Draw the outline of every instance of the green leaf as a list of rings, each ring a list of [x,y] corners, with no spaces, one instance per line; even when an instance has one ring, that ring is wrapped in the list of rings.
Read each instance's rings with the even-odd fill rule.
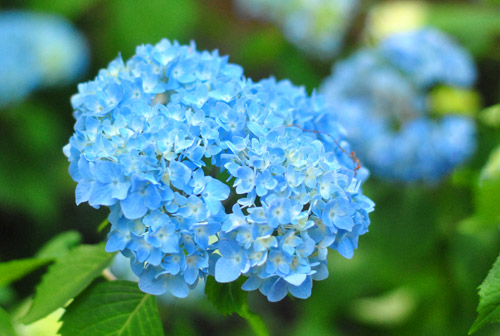
[[[244,276],[234,282],[228,283],[219,283],[215,281],[214,277],[208,276],[205,287],[205,293],[208,299],[215,307],[219,312],[225,315],[236,313],[241,316],[244,312],[243,308],[247,301],[247,293],[240,288],[245,279]]]
[[[4,310],[0,307],[0,336],[17,336],[12,324],[12,320],[9,314]]]
[[[220,313],[227,315],[235,313],[247,320],[247,321],[256,335],[261,336],[269,335],[266,326],[259,316],[251,312],[247,303],[247,293],[240,288],[246,278],[242,277],[235,281],[230,283],[217,283],[213,277],[209,276],[207,279],[205,286],[205,293],[208,299]]]
[[[43,246],[34,258],[16,260],[0,263],[0,286],[4,286],[24,277],[25,276],[68,252],[70,248],[78,244],[81,238],[79,233],[72,231],[68,231],[57,236]]]
[[[500,104],[498,104],[485,109],[480,113],[479,117],[482,122],[489,126],[496,127],[500,126]]]
[[[90,287],[73,301],[62,317],[63,325],[59,331],[62,336],[117,336],[128,335],[132,336],[139,335],[156,336],[164,335],[160,317],[157,309],[155,297],[141,292],[135,282],[123,281],[101,282]]]
[[[76,247],[49,267],[48,272],[44,275],[40,284],[36,287],[36,291],[30,311],[20,320],[27,325],[47,315],[58,308],[63,306],[71,299],[75,297],[80,293],[96,278],[101,275],[102,271],[109,265],[115,254],[105,252],[104,247],[104,243],[97,245],[83,245]]]
[[[69,231],[61,233],[48,242],[37,252],[36,257],[41,258],[58,258],[66,254],[69,250],[73,248],[80,243],[81,239],[81,235],[75,231]]]
[[[17,280],[22,278],[32,272],[44,265],[52,261],[52,259],[43,258],[32,258],[30,259],[26,259],[14,260],[6,262],[0,263],[0,286],[4,286],[9,284]]]
[[[500,256],[498,257],[483,283],[479,287],[479,293],[480,301],[477,309],[478,313],[478,316],[469,331],[469,335],[475,332],[480,328],[487,323],[496,322],[500,322]]]

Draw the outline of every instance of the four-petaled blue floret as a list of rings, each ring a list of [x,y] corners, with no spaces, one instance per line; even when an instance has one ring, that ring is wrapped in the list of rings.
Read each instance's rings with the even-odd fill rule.
[[[312,281],[327,278],[327,249],[333,249],[350,259],[360,236],[368,230],[369,214],[375,205],[361,193],[361,185],[367,174],[365,169],[358,169],[349,154],[349,144],[343,140],[339,125],[326,108],[322,96],[308,97],[303,88],[297,88],[287,81],[278,82],[273,78],[256,83],[244,77],[241,67],[230,63],[216,52],[197,51],[193,43],[187,46],[163,40],[156,45],[139,46],[134,56],[125,63],[119,56],[92,81],[80,85],[72,100],[76,120],[75,131],[64,151],[69,158],[71,175],[77,183],[76,203],[88,202],[92,207],[107,206],[111,209],[109,220],[112,224],[106,247],[108,252],[119,251],[130,259],[132,269],[139,278],[139,286],[145,292],[158,295],[168,291],[178,297],[185,297],[198,281],[210,274],[219,282],[231,282],[243,275],[248,278],[242,287],[246,290],[258,289],[272,301],[281,300],[287,293],[306,299],[311,293]],[[317,125],[330,130],[326,134]]]
[[[471,56],[438,30],[426,29],[394,35],[381,42],[378,47],[362,49],[346,60],[335,66],[332,76],[323,83],[322,90],[332,107],[332,113],[339,116],[340,122],[347,130],[348,138],[357,154],[374,174],[386,179],[402,181],[422,181],[434,183],[440,180],[459,164],[466,160],[475,150],[475,126],[473,120],[464,116],[450,114],[440,118],[431,114],[430,94],[432,89],[438,85],[463,89],[471,87],[475,80],[476,72]]]

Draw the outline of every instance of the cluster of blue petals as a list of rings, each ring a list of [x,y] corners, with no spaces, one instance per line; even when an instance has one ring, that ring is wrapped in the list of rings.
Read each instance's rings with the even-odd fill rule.
[[[355,14],[359,4],[358,0],[235,0],[241,13],[255,18],[273,22],[281,29],[288,40],[302,50],[320,59],[328,59],[337,55],[341,50],[343,43],[344,37]]]
[[[439,31],[431,29],[421,30],[394,35],[381,42],[378,47],[362,49],[346,60],[335,66],[333,73],[323,84],[322,90],[342,124],[347,130],[348,138],[357,154],[375,175],[391,180],[437,182],[471,155],[475,148],[475,123],[469,118],[451,114],[438,118],[431,114],[429,94],[433,88],[439,85],[460,88],[471,88],[476,78],[475,66],[469,54]]]
[[[288,293],[303,299],[311,294],[312,281],[327,278],[327,253],[329,248],[348,258],[352,257],[359,236],[367,231],[374,203],[362,194],[361,185],[367,174],[365,169],[357,170],[352,158],[345,153],[350,147],[342,138],[339,125],[328,111],[321,96],[308,97],[303,88],[297,88],[287,81],[278,82],[272,78],[256,83],[244,77],[240,66],[228,63],[227,57],[220,57],[217,52],[197,51],[194,44],[187,46],[163,40],[156,45],[139,45],[134,56],[125,63],[119,56],[91,82],[80,84],[72,100],[76,120],[75,131],[64,151],[70,162],[70,174],[77,183],[76,203],[88,202],[93,207],[108,206],[111,210],[109,220],[112,224],[106,247],[108,252],[119,251],[130,259],[132,269],[139,278],[139,287],[145,292],[157,295],[167,292],[182,298],[209,274],[222,283],[232,282],[241,276],[248,277],[242,288],[246,290],[258,289],[272,301],[279,301]],[[321,131],[316,124],[329,129],[328,134]]]
[[[19,101],[25,97],[36,88],[57,85],[66,84],[72,81],[87,68],[88,60],[88,49],[85,39],[71,24],[64,19],[55,15],[18,11],[4,11],[0,15],[0,107]]]

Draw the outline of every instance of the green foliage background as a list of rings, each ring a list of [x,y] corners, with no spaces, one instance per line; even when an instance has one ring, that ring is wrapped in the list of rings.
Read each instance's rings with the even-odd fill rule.
[[[251,311],[258,312],[273,335],[465,335],[476,318],[478,302],[477,287],[484,279],[500,251],[500,164],[492,162],[489,177],[480,181],[481,172],[493,150],[500,145],[500,116],[479,113],[478,151],[472,160],[439,185],[433,186],[392,184],[371,178],[364,190],[376,203],[370,232],[361,238],[360,247],[351,261],[332,253],[329,262],[330,278],[314,284],[312,297],[305,301],[288,298],[279,303],[270,304],[258,293],[248,294]],[[310,93],[330,72],[331,64],[310,59],[287,42],[275,26],[237,16],[230,0],[7,0],[0,3],[0,9],[31,9],[61,14],[71,20],[87,37],[92,54],[92,67],[82,80],[89,80],[120,51],[125,59],[132,55],[137,44],[154,43],[164,37],[186,43],[194,39],[200,49],[219,49],[222,54],[229,54],[231,62],[242,64],[247,76],[258,79],[273,75],[280,79],[289,77],[296,85],[305,85]],[[97,211],[86,205],[76,207],[74,203],[74,185],[67,172],[67,163],[61,149],[72,133],[73,123],[69,98],[77,90],[74,85],[37,92],[26,101],[0,112],[0,262],[32,257],[44,243],[62,231],[73,230],[80,232],[84,243],[97,243],[104,240],[105,233],[97,233],[97,227],[107,215],[107,209]],[[496,0],[484,1],[432,1],[427,21],[453,35],[475,55],[480,75],[478,85],[484,107],[500,103],[500,3]],[[172,300],[159,306],[164,331],[170,335],[251,335],[252,331],[239,316],[222,316],[206,299]],[[39,269],[26,278],[7,286],[8,263],[0,268],[0,325],[5,325],[0,335],[14,335],[5,311],[16,313],[31,295],[47,264],[58,259],[50,267],[56,267],[63,256],[53,254],[76,244],[80,238],[72,234],[34,260],[24,262],[21,271],[27,273]],[[343,57],[362,43],[363,16],[353,23]],[[80,307],[91,302],[103,285],[93,284],[84,294]],[[152,302],[125,283],[118,294]],[[480,329],[475,335],[500,335],[500,326],[491,324]],[[364,8],[373,5],[378,1],[365,1]],[[66,328],[76,328],[74,320]],[[95,277],[85,279],[89,284]]]

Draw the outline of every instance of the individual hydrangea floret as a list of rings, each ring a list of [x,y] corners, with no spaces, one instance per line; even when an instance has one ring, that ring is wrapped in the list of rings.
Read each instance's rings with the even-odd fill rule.
[[[20,100],[38,87],[66,84],[72,81],[86,69],[88,61],[88,48],[84,38],[71,24],[61,17],[50,14],[45,14],[23,11],[5,11],[0,14],[0,71],[0,107]]]
[[[435,86],[455,87],[463,89],[470,88],[474,82],[476,74],[474,66],[468,53],[441,33],[431,29],[424,29],[414,32],[403,33],[387,38],[378,47],[362,49],[346,60],[335,66],[333,73],[323,84],[322,91],[333,108],[333,113],[339,116],[341,123],[346,127],[348,136],[353,148],[364,163],[378,176],[392,180],[437,182],[470,156],[475,148],[475,126],[471,118],[450,114],[440,118],[431,114],[430,94]]]
[[[281,28],[287,39],[299,48],[315,57],[322,59],[328,59],[337,55],[340,51],[343,44],[344,37],[357,10],[358,6],[358,0],[236,0],[236,4],[242,15],[249,15],[255,18],[273,22]]]
[[[323,98],[319,96],[308,97],[303,88],[294,87],[290,82],[267,79],[257,83],[245,78],[241,67],[230,63],[216,52],[197,51],[193,43],[188,46],[163,40],[156,45],[139,45],[134,56],[125,63],[119,56],[92,81],[78,86],[79,92],[72,99],[76,121],[75,132],[65,150],[70,162],[70,173],[77,183],[76,203],[88,202],[93,207],[108,206],[111,210],[109,220],[112,224],[106,247],[108,252],[119,251],[130,259],[132,269],[139,278],[139,287],[145,292],[157,295],[167,292],[183,298],[207,275],[214,276],[217,282],[231,282],[242,276],[249,277],[242,287],[247,290],[259,289],[271,301],[281,300],[288,292],[302,299],[310,295],[313,278],[319,280],[327,277],[326,259],[329,247],[347,258],[352,257],[359,236],[367,231],[373,203],[361,193],[361,185],[367,174],[365,169],[358,169],[341,134],[338,124],[325,107]],[[315,127],[317,123],[330,126],[328,135]]]

